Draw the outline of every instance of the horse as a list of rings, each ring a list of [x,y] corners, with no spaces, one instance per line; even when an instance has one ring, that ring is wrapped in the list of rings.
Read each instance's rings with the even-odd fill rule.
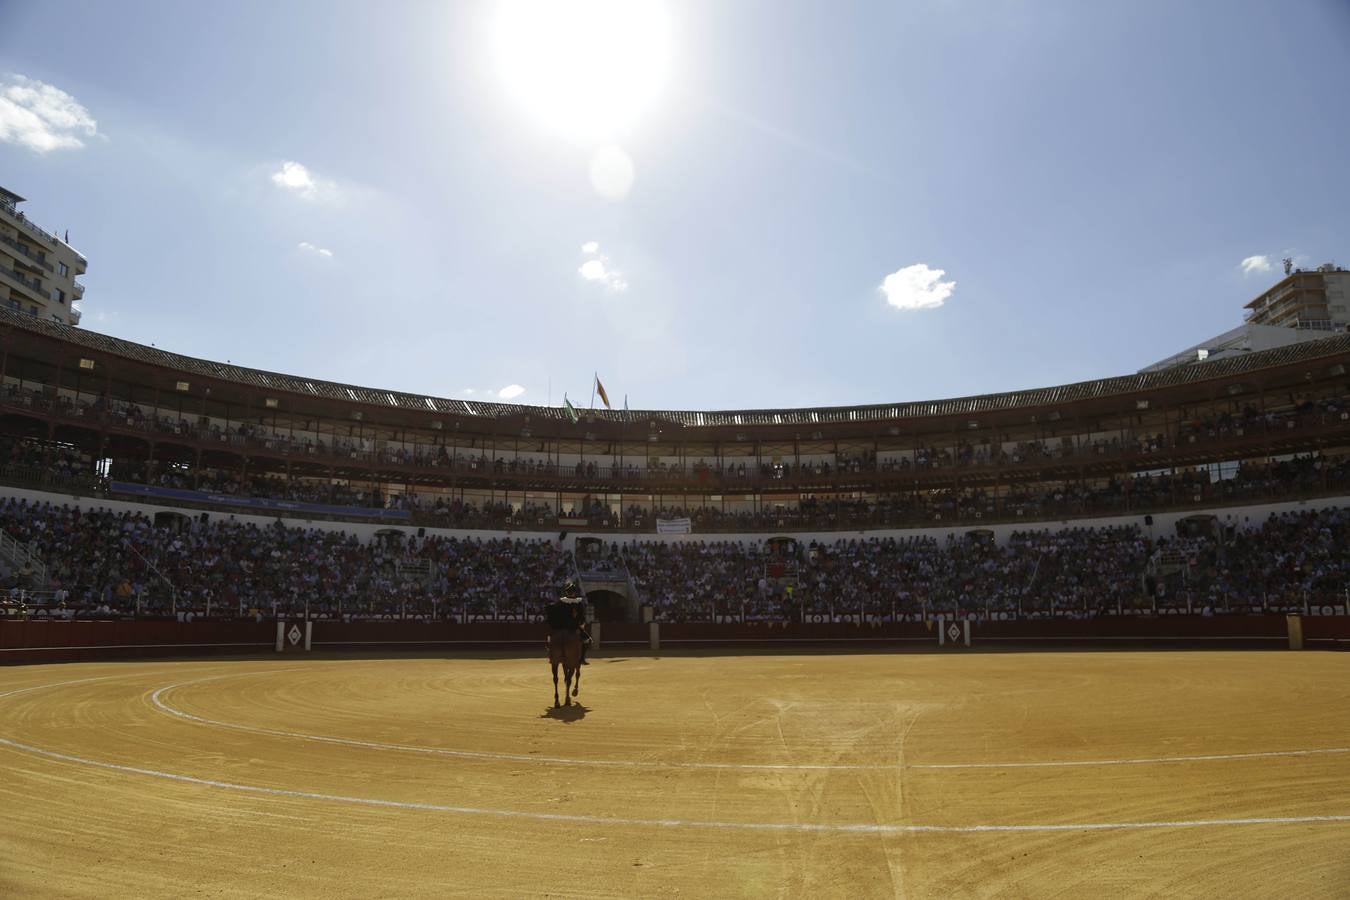
[[[561,629],[552,631],[549,641],[549,659],[552,671],[555,696],[555,708],[561,706],[558,694],[558,668],[561,663],[564,670],[564,691],[563,696],[567,705],[571,706],[571,698],[578,695],[580,683],[580,662],[582,650],[581,638],[578,631],[573,629]],[[575,674],[576,685],[571,684]]]

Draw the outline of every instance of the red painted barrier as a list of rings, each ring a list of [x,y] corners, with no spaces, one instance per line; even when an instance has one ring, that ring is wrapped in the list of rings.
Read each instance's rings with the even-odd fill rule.
[[[0,620],[0,663],[43,662],[119,658],[171,657],[273,652],[276,621],[216,620],[183,623],[166,620],[110,621],[4,620]],[[1282,648],[1289,646],[1285,617],[1280,615],[1224,616],[1107,617],[1085,620],[1052,619],[972,623],[972,637],[975,648],[1160,647]],[[313,623],[313,649],[328,652],[500,650],[543,656],[546,627],[538,623],[352,622],[317,620]],[[688,624],[661,624],[660,637],[662,648],[895,648],[936,647],[936,629],[924,623],[875,624]],[[1319,616],[1302,618],[1305,647],[1350,649],[1350,616]],[[648,625],[611,623],[601,627],[602,648],[646,648],[651,632]]]
[[[687,624],[661,624],[660,629],[661,646],[694,644],[713,645],[873,645],[917,642],[936,644],[936,631],[923,623],[902,623],[859,626],[841,623],[790,623],[732,624],[691,623]]]
[[[646,624],[612,623],[603,623],[600,638],[602,647],[616,646],[614,647],[639,645],[647,648],[650,644],[650,627]]]
[[[274,645],[275,624],[271,622],[258,623],[250,620],[196,621],[190,623],[162,620],[116,621],[6,620],[0,620],[0,663],[58,662],[103,659],[198,656],[270,652]]]
[[[1305,646],[1311,648],[1339,648],[1350,649],[1350,614],[1340,616],[1311,616],[1302,618],[1302,625]]]
[[[1226,616],[1206,617],[1193,615],[1157,617],[1108,617],[1080,620],[1058,619],[1008,621],[995,621],[976,624],[973,630],[973,642],[978,645],[1077,646],[1094,646],[1136,647],[1145,646],[1209,647],[1288,647],[1288,634],[1285,615]]]
[[[465,624],[450,622],[375,621],[349,622],[318,620],[313,623],[312,641],[314,650],[354,651],[380,649],[391,650],[478,649],[534,649],[542,656],[548,628],[543,624],[515,622],[503,623],[482,622]]]

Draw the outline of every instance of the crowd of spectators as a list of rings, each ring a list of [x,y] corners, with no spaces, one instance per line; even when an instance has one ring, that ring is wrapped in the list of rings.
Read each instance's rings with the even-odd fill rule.
[[[934,615],[1079,616],[1153,608],[1147,577],[1149,557],[1167,543],[1152,544],[1135,528],[1016,532],[1004,546],[982,537],[841,539],[833,542],[779,543],[771,547],[755,543],[689,541],[684,543],[628,542],[621,551],[644,602],[651,604],[658,619],[667,621],[708,620],[713,618],[818,621],[920,619]]]
[[[112,459],[107,481],[94,478],[90,464],[66,445],[0,437],[0,476],[58,486],[86,482],[85,489],[107,489],[111,482],[128,482],[202,492],[201,502],[211,504],[213,496],[260,498],[278,502],[332,505],[352,509],[403,510],[419,525],[478,529],[547,530],[580,522],[593,529],[640,532],[655,530],[658,519],[689,518],[692,532],[709,533],[761,530],[849,530],[941,524],[978,524],[1054,519],[1305,497],[1350,487],[1350,457],[1309,454],[1268,463],[1246,462],[1219,478],[1213,467],[1165,469],[1128,476],[975,487],[883,491],[864,498],[805,494],[791,503],[766,503],[754,509],[662,504],[651,508],[631,503],[622,508],[588,497],[557,506],[547,502],[477,501],[471,496],[449,497],[431,490],[396,491],[396,486],[301,475]],[[1245,417],[1224,417],[1195,426],[1217,435],[1247,426]],[[841,460],[845,466],[870,466],[877,461],[866,454]],[[1026,445],[1025,453],[1046,452],[1041,445]]]
[[[1350,605],[1350,511],[1332,507],[1274,514],[1259,523],[1248,522],[1233,530],[1221,547],[1217,541],[1201,537],[1189,542],[1187,563],[1191,576],[1186,587],[1195,603],[1218,609],[1236,603],[1243,609],[1265,608],[1293,612],[1312,606]]]
[[[92,418],[190,440],[245,449],[255,448],[323,464],[336,460],[474,473],[665,481],[693,481],[713,487],[803,481],[842,474],[887,473],[996,466],[1019,466],[1025,463],[1129,455],[1143,457],[1187,446],[1345,423],[1350,416],[1344,398],[1303,396],[1266,397],[1261,408],[1251,404],[1230,411],[1181,410],[1163,431],[1138,423],[1094,434],[1055,434],[1053,423],[1040,437],[1016,439],[1007,434],[956,435],[943,445],[921,440],[902,451],[847,448],[798,456],[704,458],[697,456],[630,459],[616,454],[616,446],[596,446],[592,454],[564,462],[550,453],[541,457],[516,451],[488,453],[483,447],[447,445],[445,436],[385,435],[358,422],[304,420],[267,423],[265,416],[238,422],[88,395],[77,399],[39,386],[22,387],[10,382],[0,394],[5,403],[68,416]]]
[[[619,546],[643,600],[662,621],[757,620],[851,621],[904,619],[918,620],[938,614],[966,617],[1041,618],[1154,613],[1158,610],[1207,614],[1268,611],[1298,612],[1312,606],[1346,606],[1350,576],[1350,511],[1333,508],[1274,516],[1259,525],[1189,536],[1147,538],[1137,527],[1015,531],[1002,546],[983,536],[851,539],[797,545],[789,557],[776,557],[761,543],[691,541],[677,544],[634,541]]]
[[[1350,487],[1350,458],[1311,454],[1267,463],[1243,462],[1230,477],[1216,478],[1209,467],[1151,472],[1128,477],[1005,486],[997,490],[976,487],[884,493],[863,499],[807,495],[792,503],[770,503],[753,510],[698,506],[661,505],[650,509],[630,502],[622,511],[590,497],[557,509],[549,502],[479,502],[429,493],[399,493],[339,480],[178,466],[112,461],[111,479],[223,495],[358,508],[407,510],[417,524],[456,528],[546,530],[583,520],[589,528],[640,532],[655,529],[657,519],[689,518],[692,531],[707,533],[759,530],[832,530],[1065,518],[1300,497]],[[42,474],[53,484],[83,477],[85,467],[69,448],[6,439],[0,442],[4,470],[17,476]]]
[[[110,469],[110,479],[182,490],[193,490],[217,495],[251,497],[275,500],[369,508],[385,508],[390,501],[379,489],[360,489],[341,482],[259,473],[246,473],[206,467],[191,470],[181,466],[161,467],[115,459]]]
[[[47,565],[45,583],[33,584],[33,573],[10,572],[11,588],[49,592],[57,607],[90,612],[162,613],[173,609],[232,616],[308,612],[317,616],[403,617],[495,617],[536,615],[570,571],[570,562],[552,541],[500,539],[485,540],[387,535],[364,541],[339,530],[290,528],[279,522],[267,527],[224,520],[174,518],[158,524],[141,515],[9,499],[0,502],[0,527]]]
[[[171,609],[224,616],[294,614],[382,618],[524,619],[537,616],[578,564],[584,573],[630,582],[659,621],[815,621],[920,619],[938,614],[975,617],[1083,617],[1174,610],[1206,613],[1301,610],[1310,606],[1344,604],[1350,576],[1350,513],[1337,507],[1273,515],[1264,521],[1195,527],[1183,535],[1151,538],[1135,527],[1018,531],[1000,545],[986,531],[946,537],[862,538],[801,542],[791,539],[585,542],[575,563],[555,542],[388,534],[363,540],[341,530],[265,527],[224,519],[165,517],[157,524],[141,515],[9,499],[0,501],[0,527],[47,565],[45,575],[27,567],[7,572],[10,602],[23,590],[47,591],[56,610],[103,615],[162,614]]]
[[[39,480],[51,483],[61,484],[86,475],[85,467],[76,453],[68,447],[45,445],[40,443],[0,436],[0,468],[29,480]]]
[[[1242,464],[1230,478],[1214,479],[1206,468],[1088,481],[1065,481],[1028,486],[1013,485],[997,492],[974,488],[879,495],[869,499],[847,499],[807,495],[794,505],[774,504],[752,511],[725,512],[713,507],[664,506],[654,511],[654,518],[689,517],[695,532],[750,530],[824,530],[953,523],[977,524],[990,522],[1063,518],[1277,499],[1283,496],[1305,496],[1350,485],[1350,457],[1325,458],[1320,455],[1312,455],[1266,464]]]

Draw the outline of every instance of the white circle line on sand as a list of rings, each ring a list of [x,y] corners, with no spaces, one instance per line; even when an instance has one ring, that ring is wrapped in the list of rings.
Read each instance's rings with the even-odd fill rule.
[[[0,694],[0,699],[46,689],[64,686],[132,677],[125,673],[117,673],[108,675],[31,686],[7,691]],[[141,676],[156,675],[163,674],[159,672],[150,672],[146,673],[135,673]]]
[[[498,818],[607,826],[856,834],[864,835],[927,833],[952,834],[1014,832],[1069,832],[1350,822],[1350,815],[1343,814],[1129,822],[955,825],[887,823],[777,823],[679,819],[673,818],[649,819],[522,811],[358,797],[227,782],[85,758],[41,748],[0,737],[0,745],[62,762],[235,792],[393,809],[437,812]]]
[[[458,758],[521,762],[566,766],[626,768],[740,770],[843,771],[947,770],[1090,767],[1221,761],[1344,754],[1350,753],[1350,747],[1323,748],[1186,756],[1050,761],[926,764],[882,764],[736,763],[639,760],[602,760],[479,751],[378,742],[266,728],[202,717],[177,709],[166,702],[162,695],[175,689],[227,676],[216,676],[212,678],[181,682],[157,689],[151,693],[151,705],[169,715],[209,727],[220,727],[252,733],[327,744]]]
[[[620,768],[671,768],[779,770],[895,770],[897,766],[874,764],[775,764],[649,761],[633,760],[602,760],[479,751],[378,742],[273,729],[206,718],[177,709],[163,700],[162,695],[177,688],[197,683],[189,681],[160,688],[151,693],[151,702],[154,707],[171,716],[212,727],[220,727],[257,734],[321,743],[362,748],[461,758],[573,766]]]
[[[906,768],[932,770],[975,769],[1046,768],[1137,765],[1291,757],[1350,753],[1350,747],[1337,747],[1275,751],[1183,756],[1082,760],[1015,762],[926,764],[909,764]]]

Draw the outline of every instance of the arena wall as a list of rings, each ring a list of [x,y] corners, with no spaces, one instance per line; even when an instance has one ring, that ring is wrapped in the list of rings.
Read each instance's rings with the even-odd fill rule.
[[[1290,636],[1299,629],[1306,649],[1350,649],[1350,616],[1288,617],[1280,615],[1235,616],[1109,617],[1084,620],[1051,619],[1009,622],[978,622],[972,624],[972,646],[983,651],[1104,648],[1135,649],[1290,649]],[[166,620],[94,621],[0,620],[0,664],[128,658],[214,656],[228,654],[275,654],[277,621],[201,620],[186,623]],[[805,650],[938,651],[937,622],[859,626],[847,624],[660,624],[659,651],[800,651]],[[352,622],[318,620],[312,623],[312,651],[322,653],[394,654],[487,651],[543,657],[545,628],[539,623],[477,623],[370,621]],[[606,656],[651,652],[653,632],[649,625],[603,625],[599,653]],[[303,653],[303,642],[283,641],[284,653]],[[964,652],[959,641],[947,641],[947,652]],[[303,623],[282,622],[283,633]]]

